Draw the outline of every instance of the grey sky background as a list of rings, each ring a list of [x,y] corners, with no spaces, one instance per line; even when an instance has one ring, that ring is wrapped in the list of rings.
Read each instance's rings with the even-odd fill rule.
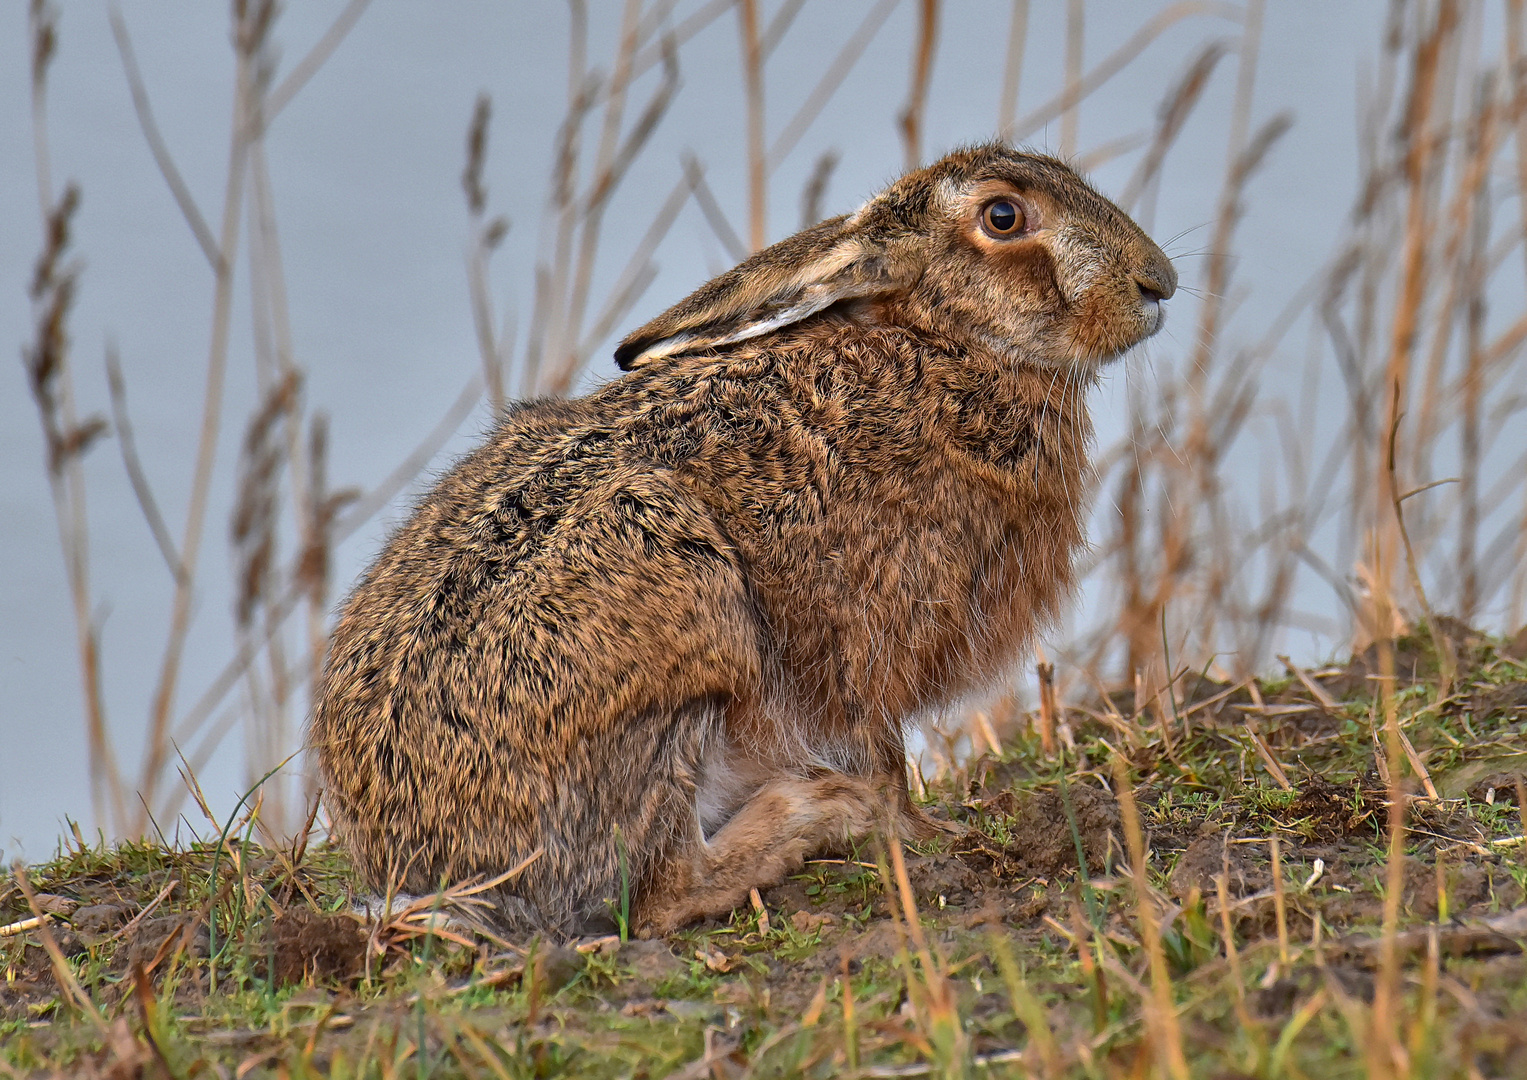
[[[467,294],[468,219],[460,187],[466,124],[480,90],[494,98],[487,178],[491,212],[508,214],[513,228],[494,260],[495,303],[525,325],[554,134],[565,109],[567,9],[555,0],[501,4],[375,0],[338,52],[274,123],[267,140],[298,361],[307,371],[307,400],[331,414],[331,483],[372,487],[427,434],[479,365]],[[108,341],[119,347],[140,448],[173,533],[184,518],[209,334],[213,278],[141,138],[103,3],[64,1],[48,111],[55,187],[75,179],[84,193],[74,241],[85,266],[72,327],[72,360],[82,412],[108,410],[102,359]],[[68,815],[92,829],[75,637],[36,417],[18,354],[31,332],[26,287],[41,236],[30,129],[26,4],[0,11],[0,334],[13,359],[0,364],[0,839],[5,856],[48,857]],[[1382,0],[1273,0],[1268,9],[1252,122],[1292,109],[1296,124],[1253,183],[1238,242],[1232,338],[1255,340],[1329,255],[1354,196],[1359,78],[1379,52]],[[135,763],[167,625],[170,580],[128,488],[115,445],[102,441],[88,456],[92,574],[112,732],[128,767]],[[693,151],[739,232],[745,232],[745,121],[736,19],[726,14],[682,49],[680,95],[608,216],[602,274],[614,277]],[[233,63],[224,4],[122,3],[161,129],[205,215],[216,221],[225,177]],[[771,184],[769,239],[798,228],[800,187],[823,150],[842,154],[823,203],[827,214],[848,210],[902,169],[896,117],[905,100],[917,5],[903,1]],[[245,263],[240,266],[221,452],[180,702],[183,709],[221,666],[233,645],[228,535],[235,453],[255,396]],[[949,0],[944,11],[925,128],[925,159],[995,131],[1010,4]],[[1227,57],[1167,166],[1151,228],[1190,286],[1198,283],[1219,185],[1236,63]],[[1239,25],[1207,11],[1170,29],[1082,110],[1080,152],[1151,125],[1160,96],[1207,39],[1235,40]],[[779,131],[868,8],[865,2],[809,2],[766,69],[770,135]],[[616,336],[665,307],[731,262],[691,203],[657,256],[661,273]],[[1108,377],[1097,401],[1103,443],[1117,430],[1126,385],[1187,348],[1195,300],[1179,293],[1162,336]],[[1035,0],[1019,103],[1020,115],[1061,89],[1065,3]],[[1166,3],[1089,0],[1086,63],[1096,63]],[[275,28],[285,67],[305,53],[344,5],[335,0],[291,2]],[[408,505],[400,500],[339,547],[334,585],[347,589]],[[237,733],[201,777],[215,807],[229,808],[242,777]],[[604,66],[613,54],[620,4],[591,0],[590,63]],[[432,467],[469,447],[490,422],[481,405]],[[1102,191],[1116,194],[1134,166],[1134,154],[1094,170]],[[1053,123],[1029,142],[1055,149],[1060,127]],[[1306,655],[1331,645],[1308,636],[1287,646]],[[613,376],[605,347],[586,379]]]

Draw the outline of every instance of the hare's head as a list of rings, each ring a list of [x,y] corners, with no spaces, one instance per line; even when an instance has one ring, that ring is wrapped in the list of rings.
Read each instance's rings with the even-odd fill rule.
[[[712,348],[770,333],[837,304],[855,303],[891,321],[918,324],[1034,364],[1093,367],[1157,332],[1164,319],[1161,303],[1176,291],[1176,272],[1164,254],[1129,217],[1057,159],[990,144],[952,153],[932,165],[904,176],[849,216],[833,218],[759,252],[626,338],[615,353],[623,369],[655,357]]]

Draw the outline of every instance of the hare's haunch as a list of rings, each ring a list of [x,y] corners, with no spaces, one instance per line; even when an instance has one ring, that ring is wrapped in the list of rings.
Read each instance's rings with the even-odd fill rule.
[[[637,930],[660,933],[729,908],[799,867],[806,856],[862,836],[891,814],[902,832],[927,836],[932,827],[907,798],[902,726],[999,676],[1068,595],[1080,544],[1090,425],[1085,398],[1102,364],[1157,331],[1177,277],[1168,259],[1128,217],[1058,161],[989,145],[958,152],[901,179],[851,215],[830,220],[760,252],[626,338],[615,357],[630,373],[582,399],[521,404],[427,495],[348,600],[336,629],[310,735],[338,831],[372,887],[424,892],[470,875],[498,875],[538,850],[541,856],[496,895],[506,922],[569,934],[605,921],[626,880]]]

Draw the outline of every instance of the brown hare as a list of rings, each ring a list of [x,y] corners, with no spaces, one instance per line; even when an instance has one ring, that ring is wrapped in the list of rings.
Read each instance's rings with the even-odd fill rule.
[[[898,181],[860,207],[761,251],[627,337],[614,354],[626,374],[580,399],[521,403],[426,495],[342,608],[310,732],[336,828],[370,886],[426,893],[446,880],[500,873],[539,851],[539,858],[495,895],[506,924],[572,935],[609,922],[611,902],[627,887],[633,928],[648,935],[731,910],[755,887],[778,882],[808,858],[889,823],[904,836],[929,837],[936,829],[908,798],[903,736],[907,725],[1001,676],[1068,595],[1082,538],[1090,423],[1085,399],[1102,365],[1158,330],[1177,279],[1170,261],[1133,221],[1058,160],[991,144],[959,151]]]

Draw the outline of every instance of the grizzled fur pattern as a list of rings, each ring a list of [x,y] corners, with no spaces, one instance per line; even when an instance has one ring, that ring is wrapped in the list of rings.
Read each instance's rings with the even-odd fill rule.
[[[657,934],[728,908],[799,867],[803,859],[886,823],[918,837],[935,830],[907,797],[903,726],[995,678],[1067,597],[1080,545],[1090,425],[1085,398],[1101,363],[1155,331],[1176,273],[1135,224],[1058,162],[989,145],[958,153],[904,178],[860,209],[764,250],[630,336],[616,355],[631,372],[582,399],[521,404],[427,495],[350,597],[335,632],[311,734],[337,828],[370,885],[420,892],[472,875],[496,875],[538,851],[540,857],[497,894],[506,923],[572,934],[602,922],[621,889],[619,844],[625,847],[636,927]],[[994,237],[980,227],[981,208],[1002,197],[1020,205],[1028,224],[1020,237]]]

